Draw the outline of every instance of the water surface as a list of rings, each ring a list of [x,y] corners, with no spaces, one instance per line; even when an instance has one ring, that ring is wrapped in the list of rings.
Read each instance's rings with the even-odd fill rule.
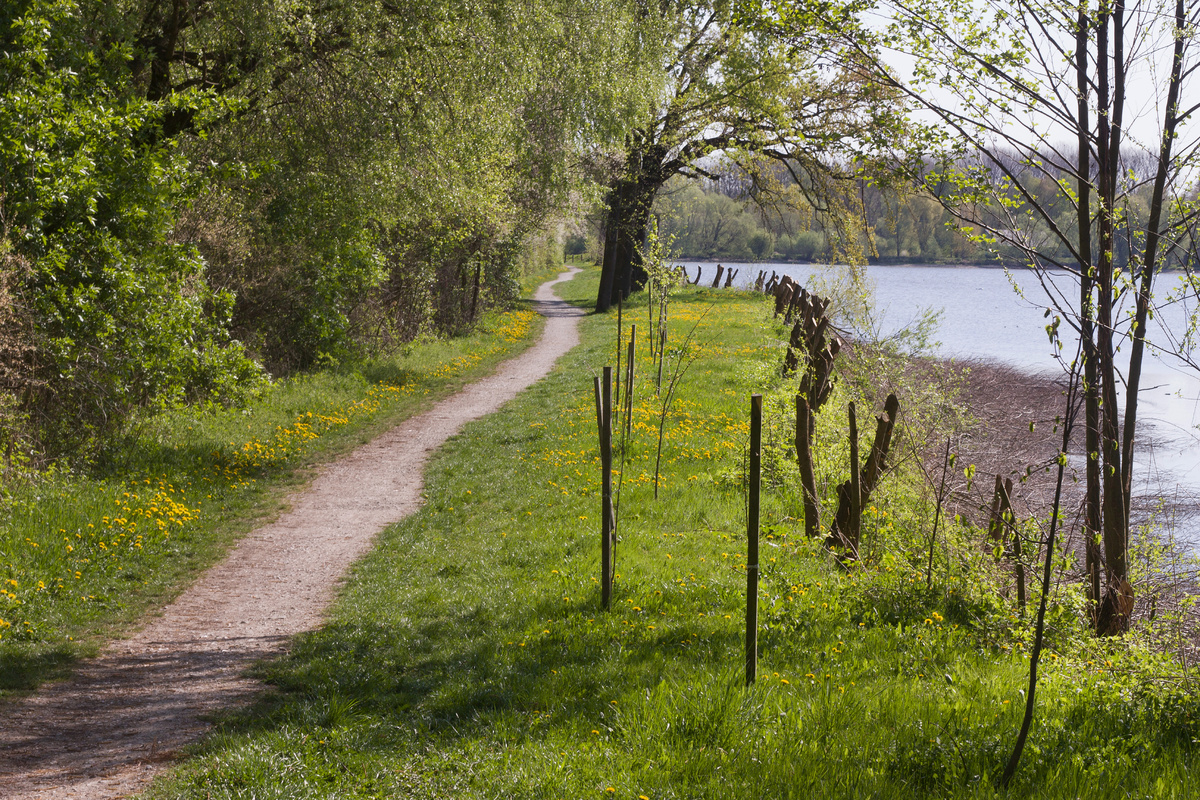
[[[1078,291],[1068,273],[1050,274],[1044,287],[1035,274],[1025,270],[1010,273],[1003,269],[920,265],[865,267],[869,285],[873,287],[878,334],[886,336],[914,322],[925,310],[941,311],[934,353],[943,357],[990,360],[1028,371],[1064,374],[1045,330],[1052,294],[1064,304],[1076,305]],[[1141,379],[1139,441],[1135,454],[1135,493],[1168,498],[1200,494],[1200,373],[1169,352],[1177,348],[1170,343],[1184,333],[1191,308],[1182,302],[1159,308],[1149,327],[1151,343],[1166,352],[1146,356]],[[808,287],[836,278],[836,268],[791,264],[745,264],[725,262],[727,267],[741,270],[735,283],[744,287],[752,283],[760,270],[789,275]],[[702,265],[705,284],[715,275],[715,262],[684,262],[693,278],[697,264]],[[1073,348],[1076,340],[1065,319],[1060,328],[1064,349]],[[1178,276],[1160,275],[1159,286],[1163,296],[1178,283]],[[1187,524],[1190,538],[1200,542],[1200,520]],[[1128,363],[1128,344],[1118,354],[1118,364]],[[1123,308],[1122,320],[1132,312]]]

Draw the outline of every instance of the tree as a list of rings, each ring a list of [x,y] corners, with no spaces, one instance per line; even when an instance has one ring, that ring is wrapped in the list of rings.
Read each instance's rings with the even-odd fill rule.
[[[841,235],[836,238],[851,252],[857,244],[850,198],[843,190],[856,169],[852,156],[867,144],[884,140],[895,123],[891,90],[870,79],[855,50],[829,48],[824,34],[837,29],[849,11],[832,3],[806,14],[792,14],[791,40],[779,36],[778,13],[762,4],[727,0],[674,0],[658,3],[639,2],[644,35],[658,43],[663,85],[643,121],[626,135],[623,163],[610,184],[606,203],[604,261],[596,308],[601,312],[646,280],[638,259],[654,197],[673,175],[717,179],[713,169],[718,154],[740,166],[746,175],[748,196],[764,204],[808,204],[826,213]],[[781,167],[786,180],[781,181],[776,167]]]
[[[1019,249],[1041,282],[1054,315],[1053,328],[1065,320],[1081,341],[1086,465],[1084,519],[1088,581],[1096,630],[1106,635],[1126,630],[1133,602],[1128,563],[1131,491],[1141,370],[1156,299],[1155,288],[1164,260],[1188,246],[1179,237],[1194,221],[1199,207],[1187,196],[1200,156],[1194,117],[1195,40],[1200,4],[1152,0],[1079,0],[1073,3],[1003,2],[987,6],[930,0],[919,5],[900,0],[885,4],[892,21],[886,29],[847,41],[876,62],[879,80],[907,97],[911,107],[932,114],[934,121],[914,121],[905,148],[894,153],[909,175],[956,215],[963,229],[992,244]],[[910,76],[888,66],[888,62],[911,64]],[[1121,370],[1117,358],[1123,341],[1128,358]],[[1122,380],[1126,384],[1123,415],[1118,404]],[[1120,297],[1133,295],[1134,308],[1122,307]]]
[[[120,431],[134,412],[198,398],[228,400],[259,373],[246,351],[275,371],[303,369],[325,356],[354,355],[369,341],[462,331],[490,304],[512,299],[524,259],[553,236],[554,218],[596,196],[597,153],[621,140],[642,85],[640,52],[627,0],[429,0],[421,3],[224,0],[0,0],[6,22],[0,39],[0,317],[14,321],[0,345],[0,413],[60,428],[66,450]]]
[[[133,81],[151,98],[197,89],[226,98],[235,109],[202,139],[187,139],[188,152],[196,162],[223,165],[221,177],[209,185],[187,227],[208,260],[212,281],[237,291],[234,326],[277,369],[304,368],[321,354],[354,349],[353,332],[389,330],[402,338],[426,330],[452,334],[470,326],[487,303],[511,298],[522,253],[578,195],[588,195],[589,146],[604,147],[623,131],[638,77],[638,57],[625,0],[430,0],[416,4],[376,0],[351,3],[126,0],[105,12],[107,29],[130,47]],[[195,132],[191,120],[178,117],[167,132],[183,135]]]
[[[176,208],[186,201],[195,177],[179,148],[160,134],[173,115],[185,113],[202,120],[216,111],[204,98],[187,92],[160,101],[131,97],[126,49],[92,46],[85,16],[73,3],[29,0],[5,5],[7,25],[0,31],[0,203],[9,317],[19,320],[19,340],[3,352],[0,406],[15,405],[40,429],[40,444],[63,453],[94,445],[119,431],[134,411],[198,399],[227,400],[253,387],[258,371],[224,329],[231,298],[204,285],[204,266],[194,248],[171,239]]]

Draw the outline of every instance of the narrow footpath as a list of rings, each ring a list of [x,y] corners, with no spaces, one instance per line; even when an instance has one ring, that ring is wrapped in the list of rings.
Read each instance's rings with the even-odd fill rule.
[[[248,534],[228,555],[130,639],[113,642],[100,656],[81,665],[76,675],[8,708],[0,722],[0,796],[6,800],[111,800],[136,793],[206,731],[205,715],[246,700],[261,687],[243,675],[252,662],[282,653],[292,635],[318,627],[347,567],[370,548],[377,533],[420,507],[424,467],[430,454],[468,422],[492,413],[549,372],[558,358],[578,344],[577,322],[586,312],[557,299],[551,287],[576,273],[573,269],[540,287],[535,296],[537,311],[548,319],[541,339],[525,353],[502,364],[497,371],[323,469],[309,487],[290,498],[290,510],[275,521]]]

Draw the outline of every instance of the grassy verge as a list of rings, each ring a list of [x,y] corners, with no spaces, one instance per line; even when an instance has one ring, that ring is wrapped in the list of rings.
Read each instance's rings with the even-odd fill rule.
[[[149,792],[155,798],[427,797],[618,798],[1190,797],[1198,708],[1175,664],[1139,636],[1099,644],[1082,633],[1075,590],[1057,582],[1037,720],[1018,779],[1006,793],[993,787],[1016,735],[1027,666],[1028,626],[1004,596],[996,567],[971,530],[952,525],[933,542],[934,568],[927,572],[931,510],[928,493],[902,470],[885,481],[867,514],[865,563],[847,573],[801,533],[796,485],[786,460],[788,389],[776,376],[779,334],[761,297],[688,288],[674,300],[673,342],[696,326],[691,354],[675,351],[676,364],[695,356],[667,420],[660,501],[652,490],[659,404],[647,379],[640,381],[622,491],[614,609],[598,606],[598,479],[591,377],[615,349],[611,317],[588,317],[583,342],[554,372],[499,413],[469,425],[430,464],[425,508],[385,533],[377,550],[357,565],[328,626],[299,638],[291,655],[260,670],[276,689],[254,707],[227,717],[191,761]],[[768,397],[759,682],[743,688],[742,620],[745,579],[744,454],[749,393],[763,390]],[[845,451],[833,413],[824,414],[818,432],[824,486],[832,487]],[[596,288],[594,272],[570,284],[564,295],[585,304]],[[843,380],[841,402],[859,384]]]
[[[79,657],[94,653],[103,641],[171,597],[228,549],[238,536],[278,510],[286,493],[305,480],[310,466],[340,454],[486,373],[535,339],[542,320],[530,309],[489,317],[473,335],[461,339],[419,343],[395,358],[279,382],[246,408],[172,412],[147,424],[127,447],[90,474],[60,472],[35,476],[4,488],[0,510],[0,695],[33,689],[42,681],[64,674]]]

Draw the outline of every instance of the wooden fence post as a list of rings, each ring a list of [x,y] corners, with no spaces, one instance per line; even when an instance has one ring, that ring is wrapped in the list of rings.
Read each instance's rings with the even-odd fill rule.
[[[749,501],[747,531],[748,535],[746,616],[746,685],[750,686],[755,682],[757,669],[757,599],[759,568],[759,506],[761,479],[761,441],[762,395],[756,394],[751,396],[751,431],[749,461]]]
[[[1025,566],[1022,559],[1022,547],[1021,538],[1015,526],[1015,516],[1011,503],[1013,484],[1011,477],[1002,482],[1001,476],[997,474],[989,528],[990,537],[1000,543],[1013,562],[1018,607],[1021,615],[1024,616],[1027,600]]]
[[[711,288],[718,288],[723,274],[725,270],[724,266],[718,263],[716,276],[712,283]]]
[[[806,532],[809,537],[816,538],[820,530],[820,505],[817,498],[814,467],[811,444],[812,414],[808,401],[802,394],[797,394],[795,399],[796,411],[796,426],[795,441],[802,488]]]
[[[612,493],[612,420],[611,416],[612,398],[612,366],[606,366],[603,370],[603,380],[597,375],[594,383],[601,459],[602,480],[601,535],[601,574],[600,578],[602,607],[606,610],[610,607],[612,586],[612,540],[613,518]]]

